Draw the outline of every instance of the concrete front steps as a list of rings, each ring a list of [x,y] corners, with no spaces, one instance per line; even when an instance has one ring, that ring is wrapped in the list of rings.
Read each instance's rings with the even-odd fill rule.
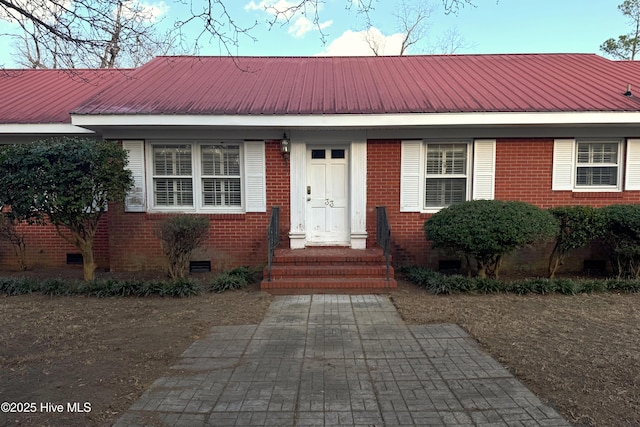
[[[386,275],[386,262],[382,250],[376,247],[363,250],[331,247],[315,247],[295,250],[287,249],[276,249],[273,260],[270,282],[268,268],[265,267],[261,289],[273,294],[343,293],[385,293],[397,288],[397,283],[394,278],[393,267],[390,266],[388,281]]]

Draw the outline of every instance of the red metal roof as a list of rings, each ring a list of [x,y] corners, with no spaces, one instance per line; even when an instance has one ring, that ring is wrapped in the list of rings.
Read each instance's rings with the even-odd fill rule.
[[[308,114],[442,113],[447,112],[528,112],[637,111],[640,106],[637,98],[623,96],[628,83],[640,93],[640,64],[628,61],[611,61],[593,54],[510,54],[506,55],[473,55],[365,57],[159,57],[133,72],[132,78],[112,86],[74,111],[79,114],[291,115]]]
[[[0,123],[70,123],[69,111],[78,114],[271,115],[479,112],[569,112],[592,111],[640,111],[640,98],[623,96],[628,84],[640,96],[640,61],[611,61],[593,54],[523,54],[519,55],[467,55],[376,57],[159,57],[135,70],[0,70]]]
[[[109,84],[123,79],[127,70],[95,70],[26,69],[22,70],[0,70],[0,124],[42,124],[63,123],[67,124],[71,122],[69,113],[81,103],[104,88]]]

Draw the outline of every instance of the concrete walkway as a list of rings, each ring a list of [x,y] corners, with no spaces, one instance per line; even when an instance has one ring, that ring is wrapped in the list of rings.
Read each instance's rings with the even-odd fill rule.
[[[166,376],[157,380],[115,425],[119,427],[151,425],[184,426],[545,426],[570,426],[555,410],[545,405],[497,362],[481,350],[473,339],[455,325],[405,325],[387,296],[314,295],[276,297],[261,325],[216,327],[209,336],[197,341],[184,352],[181,359]]]

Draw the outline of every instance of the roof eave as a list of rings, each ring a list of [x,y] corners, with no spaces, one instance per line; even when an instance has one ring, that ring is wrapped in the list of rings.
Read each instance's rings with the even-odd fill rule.
[[[584,112],[479,112],[445,113],[331,114],[292,115],[222,115],[126,114],[72,115],[72,125],[89,128],[99,128],[125,126],[248,127],[328,128],[363,128],[451,126],[500,126],[539,125],[636,124],[640,125],[640,111],[588,111]]]
[[[61,134],[91,134],[96,133],[91,129],[71,124],[55,123],[46,123],[40,124],[26,123],[22,124],[18,123],[10,123],[4,124],[0,123],[0,134],[44,135]]]

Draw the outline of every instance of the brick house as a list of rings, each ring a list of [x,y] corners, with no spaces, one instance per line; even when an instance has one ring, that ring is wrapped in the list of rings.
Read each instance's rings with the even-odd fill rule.
[[[440,255],[430,249],[421,229],[429,215],[453,203],[473,199],[521,200],[543,207],[587,204],[595,206],[640,202],[640,134],[640,101],[631,92],[640,86],[640,63],[610,60],[592,54],[543,54],[535,55],[475,55],[380,57],[160,57],[137,69],[117,71],[22,70],[0,75],[0,93],[6,101],[0,108],[0,143],[17,143],[55,134],[80,134],[120,141],[128,152],[136,183],[124,206],[111,206],[95,245],[98,266],[114,270],[157,269],[163,262],[159,243],[152,230],[167,214],[184,212],[208,215],[212,221],[208,246],[196,255],[216,268],[245,264],[257,266],[266,262],[266,231],[273,206],[280,206],[280,248],[303,249],[315,254],[323,247],[347,247],[365,253],[376,244],[376,207],[385,206],[392,234],[392,253],[396,264],[416,263],[436,266]],[[39,265],[63,265],[72,249],[43,226],[30,232],[28,245]]]

